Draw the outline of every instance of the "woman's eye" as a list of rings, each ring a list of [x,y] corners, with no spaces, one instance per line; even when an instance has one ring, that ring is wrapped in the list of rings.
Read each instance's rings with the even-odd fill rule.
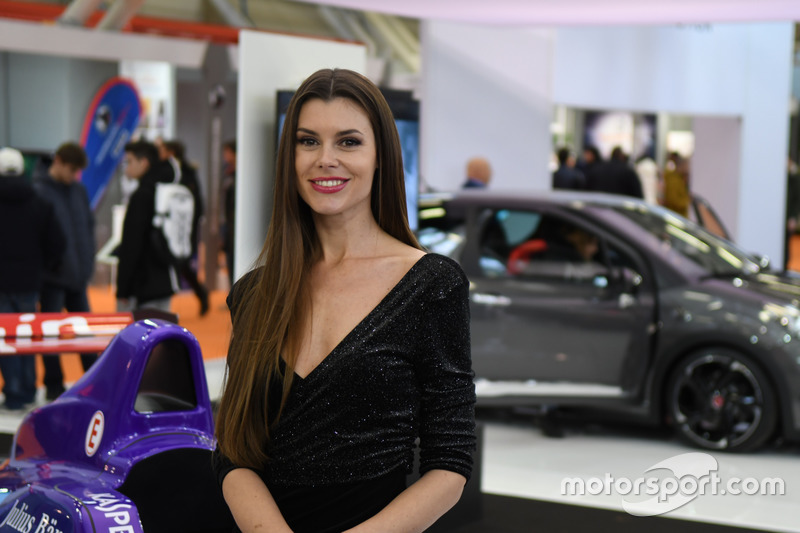
[[[341,141],[342,145],[346,147],[356,147],[361,145],[361,141],[357,139],[353,138],[346,138]]]
[[[297,139],[297,143],[298,145],[307,146],[312,146],[316,144],[316,140],[312,137],[301,137]]]

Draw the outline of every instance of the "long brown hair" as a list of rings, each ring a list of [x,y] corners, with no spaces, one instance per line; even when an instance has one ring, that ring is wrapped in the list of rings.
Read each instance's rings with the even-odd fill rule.
[[[379,89],[365,77],[353,71],[338,69],[325,69],[312,74],[297,90],[288,108],[279,146],[273,199],[274,204],[266,241],[256,263],[257,269],[239,283],[234,294],[237,305],[233,314],[233,327],[228,356],[228,374],[217,417],[216,430],[220,450],[236,465],[259,468],[268,460],[267,446],[270,436],[268,413],[281,412],[293,378],[292,368],[300,342],[300,327],[310,308],[310,296],[307,291],[307,277],[317,254],[318,242],[310,208],[299,196],[296,181],[295,152],[297,124],[301,108],[309,99],[320,99],[327,102],[337,98],[345,98],[357,104],[367,114],[375,136],[378,164],[371,190],[371,211],[379,226],[390,235],[409,245],[420,248],[408,225],[402,156],[399,139],[390,108]],[[283,394],[279,407],[269,406],[270,386],[282,381]],[[286,360],[286,372],[281,369],[281,356]]]

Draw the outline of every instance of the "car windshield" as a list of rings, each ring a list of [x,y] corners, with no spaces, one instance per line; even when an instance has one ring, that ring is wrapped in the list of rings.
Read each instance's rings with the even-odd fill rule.
[[[753,257],[730,242],[713,235],[696,224],[661,208],[649,208],[639,203],[631,203],[620,206],[605,207],[595,206],[591,210],[602,216],[607,215],[619,224],[621,216],[636,225],[639,234],[644,230],[648,245],[662,254],[669,256],[671,262],[678,267],[698,267],[708,276],[735,276],[759,273],[760,268]]]

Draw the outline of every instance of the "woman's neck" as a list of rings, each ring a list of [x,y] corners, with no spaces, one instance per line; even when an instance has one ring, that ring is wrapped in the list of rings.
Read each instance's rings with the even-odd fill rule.
[[[381,229],[370,212],[367,216],[356,217],[345,220],[340,217],[329,217],[315,216],[316,233],[318,238],[320,253],[320,262],[335,264],[350,258],[379,255],[383,245],[389,236]]]

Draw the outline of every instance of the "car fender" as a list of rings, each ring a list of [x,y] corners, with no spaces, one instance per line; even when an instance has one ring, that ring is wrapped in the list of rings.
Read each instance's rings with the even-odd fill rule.
[[[663,391],[668,377],[680,359],[694,351],[713,346],[726,347],[751,356],[766,374],[778,396],[781,411],[782,431],[785,436],[791,438],[800,437],[800,398],[792,398],[789,380],[800,379],[800,369],[797,356],[800,352],[800,339],[790,330],[784,314],[786,310],[757,292],[739,286],[732,280],[708,279],[677,289],[662,291],[659,314],[660,318],[655,360],[649,376],[649,399],[651,415],[659,419],[663,418]]]
[[[800,431],[791,430],[800,414],[800,404],[792,398],[787,386],[777,376],[784,372],[770,355],[767,344],[758,345],[724,331],[713,332],[699,332],[685,336],[661,349],[648,376],[648,394],[651,416],[661,422],[664,415],[664,393],[667,379],[681,359],[693,352],[707,348],[718,347],[731,349],[751,356],[761,367],[768,377],[779,398],[779,405],[783,406],[780,413],[781,431],[785,437],[795,439],[800,437]]]

